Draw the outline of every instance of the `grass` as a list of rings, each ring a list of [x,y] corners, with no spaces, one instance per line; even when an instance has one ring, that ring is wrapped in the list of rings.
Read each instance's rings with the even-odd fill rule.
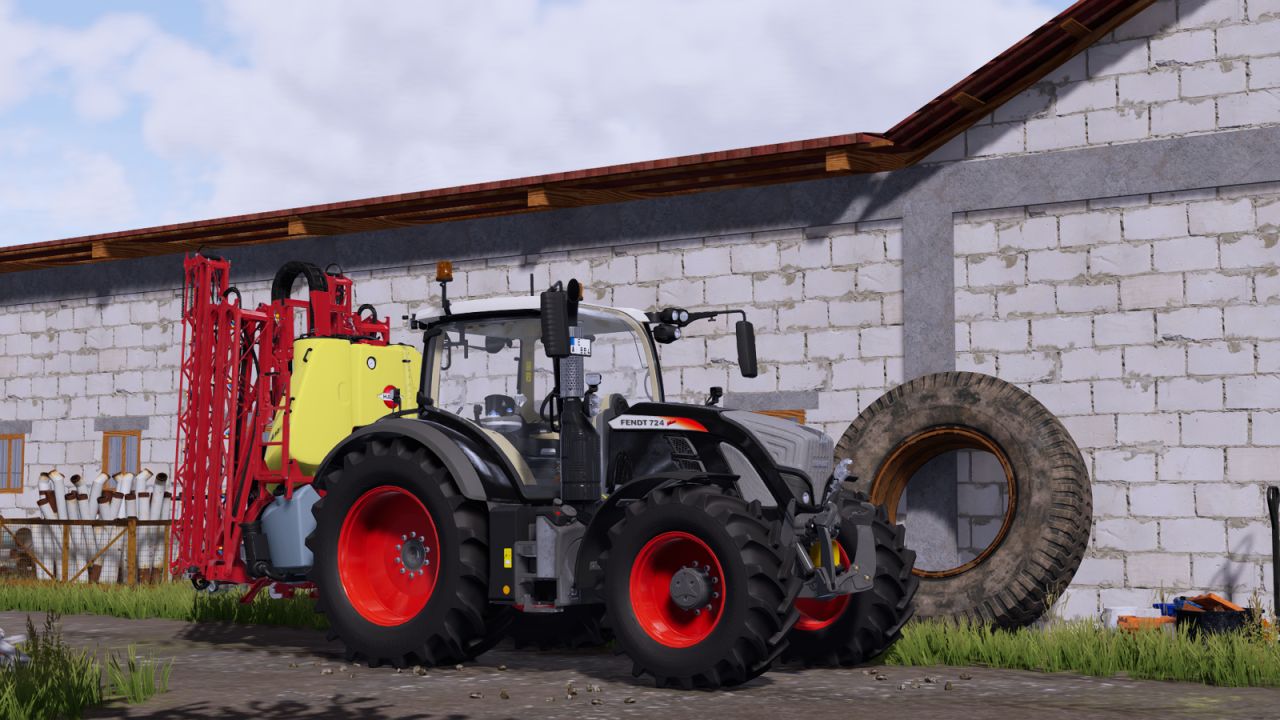
[[[1137,679],[1184,681],[1228,687],[1280,687],[1280,645],[1256,632],[1193,637],[1184,632],[1172,634],[1157,630],[1130,633],[1104,629],[1088,621],[1058,623],[1045,629],[1032,628],[1009,631],[944,622],[914,622],[907,627],[886,658],[888,664],[908,666],[978,666],[1046,672],[1069,672],[1108,678],[1122,673]]]
[[[150,586],[112,586],[26,582],[7,582],[0,585],[0,611],[50,611],[62,614],[97,614],[132,619],[159,618],[199,622],[229,622],[249,624],[276,625],[321,629],[328,627],[323,617],[314,612],[314,600],[303,597],[286,600],[271,600],[264,591],[252,603],[240,604],[241,591],[231,590],[214,594],[198,593],[185,583],[172,583]]]
[[[0,716],[12,720],[42,720],[46,718],[80,718],[85,710],[111,700],[122,699],[132,704],[166,691],[171,664],[137,656],[136,648],[130,646],[124,666],[115,653],[109,653],[107,666],[108,688],[104,693],[102,665],[89,651],[70,648],[62,638],[56,613],[47,613],[43,628],[38,630],[28,618],[27,641],[19,646],[28,654],[30,661],[0,668]]]
[[[1220,686],[1280,686],[1280,645],[1257,632],[1200,638],[1154,631],[1134,634],[1107,630],[1088,622],[1057,623],[1045,629],[998,630],[951,623],[919,621],[909,624],[886,658],[886,663],[907,666],[978,666],[1046,672],[1069,672],[1102,677],[1124,674],[1139,679],[1187,681]],[[180,583],[155,586],[121,587],[40,583],[7,583],[0,586],[0,610],[51,611],[64,614],[97,614],[128,618],[161,618],[200,622],[227,622],[322,629],[328,626],[323,617],[314,612],[314,600],[303,597],[287,600],[272,600],[263,592],[253,603],[241,604],[237,589],[208,596]],[[157,678],[158,673],[135,665],[137,655],[131,650],[124,665],[116,668],[122,673]],[[129,697],[130,688],[112,679],[112,691]],[[154,681],[162,691],[168,671]]]
[[[140,703],[152,696],[167,691],[169,678],[172,667],[172,661],[162,663],[152,658],[138,656],[136,646],[130,645],[127,650],[125,665],[121,665],[120,658],[115,654],[110,655],[107,667],[107,674],[111,694],[121,697],[130,703]]]

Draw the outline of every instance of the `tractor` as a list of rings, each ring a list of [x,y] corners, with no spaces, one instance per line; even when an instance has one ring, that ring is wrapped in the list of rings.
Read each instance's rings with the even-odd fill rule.
[[[451,264],[439,263],[440,308],[404,317],[412,333],[421,333],[421,350],[389,343],[389,323],[367,305],[354,312],[350,279],[303,263],[290,263],[275,279],[271,303],[251,312],[240,307],[219,259],[189,257],[185,317],[191,333],[212,334],[222,369],[184,393],[187,420],[206,412],[207,394],[217,395],[217,420],[180,423],[184,448],[202,443],[215,458],[178,472],[184,487],[175,566],[198,583],[312,583],[318,607],[354,662],[398,666],[454,664],[473,659],[509,634],[552,640],[605,633],[658,686],[711,688],[742,684],[784,659],[820,666],[849,666],[870,661],[893,644],[912,612],[914,553],[904,546],[904,530],[851,488],[847,459],[836,462],[830,437],[790,420],[720,406],[721,388],[710,388],[704,405],[665,401],[659,346],[679,342],[690,324],[736,317],[737,368],[745,378],[757,375],[754,329],[742,309],[644,311],[588,304],[576,279],[527,296],[450,301]],[[289,297],[298,277],[308,280],[309,301]]]

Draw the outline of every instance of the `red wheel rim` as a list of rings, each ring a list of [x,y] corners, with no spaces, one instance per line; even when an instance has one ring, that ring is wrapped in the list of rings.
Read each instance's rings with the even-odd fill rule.
[[[440,556],[438,534],[430,513],[415,495],[401,487],[386,485],[371,489],[359,497],[345,518],[339,535],[337,559],[340,581],[348,599],[359,614],[367,620],[380,626],[393,626],[403,624],[420,613],[429,600],[437,580]]]
[[[723,614],[725,601],[724,574],[716,555],[704,541],[690,533],[671,531],[655,536],[641,549],[634,562],[630,576],[629,594],[633,612],[641,628],[654,640],[667,647],[686,648],[702,642],[713,632]],[[671,597],[671,581],[677,571],[693,564],[704,571],[713,593],[705,606],[691,610],[683,610]]]
[[[851,601],[852,595],[841,595],[825,600],[810,598],[796,598],[796,607],[801,615],[794,626],[798,631],[811,632],[821,630],[835,623],[847,609]],[[848,566],[848,555],[842,544],[836,541],[834,551],[837,567],[842,569]]]

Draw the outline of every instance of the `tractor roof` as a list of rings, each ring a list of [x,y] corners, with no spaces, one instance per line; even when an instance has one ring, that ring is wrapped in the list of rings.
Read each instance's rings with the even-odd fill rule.
[[[540,310],[540,298],[536,295],[525,295],[469,300],[451,301],[451,316],[457,316],[482,313],[523,312]],[[611,307],[586,303],[581,303],[580,307],[592,309],[613,310],[624,313],[641,324],[649,322],[644,311],[631,308]],[[421,324],[443,318],[443,311],[438,307],[429,307],[412,314],[413,319]]]

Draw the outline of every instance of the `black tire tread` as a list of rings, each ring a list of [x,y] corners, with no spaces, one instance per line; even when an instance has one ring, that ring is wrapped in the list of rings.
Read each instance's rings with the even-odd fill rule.
[[[673,488],[657,490],[628,506],[623,520],[609,530],[610,548],[614,546],[626,530],[627,521],[662,505],[674,503],[699,508],[725,527],[742,555],[746,569],[749,603],[747,621],[742,625],[740,634],[714,666],[693,674],[676,674],[659,667],[635,663],[632,674],[652,676],[656,686],[685,689],[733,686],[746,682],[767,671],[786,647],[788,632],[799,617],[789,600],[798,593],[801,579],[791,571],[792,551],[764,516],[758,503],[750,504],[713,486],[681,485]],[[631,609],[606,606],[606,623],[613,626],[619,621],[618,614]],[[607,572],[610,552],[607,548],[599,562]]]
[[[1018,549],[1026,560],[1020,562],[1015,579],[1003,588],[994,588],[984,601],[951,615],[952,619],[1004,627],[1025,626],[1035,621],[1068,586],[1087,549],[1092,523],[1092,495],[1089,476],[1079,449],[1065,427],[1042,403],[1016,386],[989,375],[969,372],[947,372],[922,376],[889,390],[859,415],[837,444],[837,457],[854,457],[859,451],[860,439],[869,426],[883,415],[905,415],[910,409],[906,404],[944,392],[965,393],[1005,405],[1020,417],[1026,437],[1035,437],[1037,452],[1044,457],[1049,473],[1035,481],[1047,485],[1052,496],[1042,520],[1043,530],[1031,546]],[[925,583],[930,593],[939,592],[945,581]],[[1020,592],[1010,592],[1009,587],[1020,587]]]
[[[784,660],[801,662],[807,667],[847,667],[865,664],[884,654],[901,636],[902,627],[914,616],[913,599],[919,585],[919,578],[912,574],[916,554],[904,545],[905,533],[902,526],[890,523],[883,507],[877,507],[872,529],[876,547],[876,574],[870,589],[854,596],[846,612],[852,614],[849,625],[832,633],[808,633],[798,630],[792,630],[791,643],[784,655]],[[866,501],[866,496],[855,492],[846,502],[853,503]]]
[[[435,481],[452,509],[459,536],[459,589],[449,606],[443,609],[443,624],[440,631],[422,640],[421,644],[408,652],[392,654],[352,648],[336,629],[332,633],[347,644],[347,660],[367,663],[370,667],[391,666],[401,668],[417,665],[430,666],[451,665],[472,659],[493,644],[486,641],[486,615],[490,614],[488,599],[488,511],[483,503],[465,498],[447,470],[423,447],[403,438],[373,438],[367,443],[347,453],[335,469],[316,480],[318,489],[327,491],[343,481],[343,473],[351,473],[370,455],[379,456],[393,453],[418,465],[426,475]],[[329,593],[318,592],[316,612],[332,618],[334,611]],[[313,532],[306,540],[307,545],[319,559],[317,533]],[[313,505],[313,514],[318,519],[324,511],[327,494]],[[320,580],[314,565],[310,577],[313,582]]]

